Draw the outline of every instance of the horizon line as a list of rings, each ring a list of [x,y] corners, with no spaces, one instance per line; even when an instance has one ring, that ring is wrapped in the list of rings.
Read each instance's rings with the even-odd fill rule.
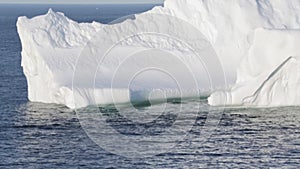
[[[0,5],[102,5],[100,4],[107,5],[119,5],[117,4],[121,5],[132,4],[130,5],[139,4],[146,4],[153,5],[164,4],[162,3],[151,3],[147,2],[149,3],[138,2],[130,3],[132,2],[126,3],[104,3],[106,2],[100,3],[22,3],[14,2],[16,3],[12,2],[8,3],[0,2]]]

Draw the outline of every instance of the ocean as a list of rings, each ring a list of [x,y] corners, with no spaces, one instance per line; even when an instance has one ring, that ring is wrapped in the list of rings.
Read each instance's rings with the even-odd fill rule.
[[[18,16],[23,15],[30,17],[46,13],[50,7],[55,11],[60,11],[70,18],[79,22],[88,22],[97,21],[103,23],[107,23],[124,16],[145,11],[151,8],[155,5],[15,5],[1,4],[0,9],[0,138],[0,168],[299,168],[300,164],[300,107],[288,107],[261,109],[242,108],[238,109],[220,109],[210,107],[205,100],[198,100],[172,101],[168,102],[166,112],[157,119],[148,115],[149,121],[145,118],[145,123],[136,123],[123,117],[121,112],[112,107],[100,108],[106,117],[106,122],[115,129],[118,133],[102,133],[100,138],[96,139],[86,130],[76,112],[69,109],[62,105],[35,103],[29,102],[27,98],[27,83],[21,67],[21,44],[16,29],[16,21]],[[186,115],[177,127],[184,132],[184,137],[175,140],[176,132],[171,135],[163,134],[167,128],[174,128],[174,124],[178,117],[179,110]],[[148,105],[140,105],[136,108],[142,113],[159,110],[155,104],[151,110]],[[124,136],[141,138],[138,146]],[[142,137],[154,137],[159,139],[152,140],[151,144],[142,141]],[[126,156],[126,150],[136,150],[137,155]],[[144,157],[140,147],[149,151],[151,155]],[[130,109],[124,114],[131,118]],[[121,138],[116,141],[112,138]],[[210,115],[218,115],[211,118]]]

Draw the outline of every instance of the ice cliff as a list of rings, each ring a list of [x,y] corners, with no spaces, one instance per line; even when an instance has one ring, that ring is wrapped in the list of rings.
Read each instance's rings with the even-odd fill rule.
[[[225,104],[227,105],[260,106],[264,107],[275,106],[287,106],[300,105],[300,75],[299,77],[300,69],[300,50],[298,46],[300,39],[300,31],[296,30],[277,30],[257,29],[255,32],[255,38],[247,56],[243,60],[240,67],[238,69],[237,83],[228,91],[216,92],[211,95],[209,99],[210,104],[215,105]]]
[[[25,17],[19,17],[17,23],[18,32],[22,43],[22,65],[28,84],[28,97],[30,101],[64,104],[71,108],[83,107],[92,104],[99,104],[120,103],[152,97],[159,99],[163,95],[167,97],[179,97],[176,83],[170,83],[171,79],[158,72],[146,73],[137,80],[133,82],[132,87],[128,88],[128,81],[125,74],[120,74],[116,84],[112,86],[109,82],[113,81],[114,71],[121,63],[126,62],[126,66],[120,68],[121,72],[129,72],[133,73],[143,67],[151,67],[164,68],[176,75],[175,79],[182,82],[181,91],[185,97],[196,96],[199,90],[212,93],[208,100],[211,105],[224,105],[271,106],[294,105],[300,104],[299,94],[299,64],[297,43],[300,35],[296,29],[300,29],[300,0],[228,0],[224,1],[216,0],[166,0],[163,7],[157,7],[145,13],[136,15],[134,19],[129,19],[122,22],[110,25],[106,25],[99,23],[78,23],[69,19],[61,13],[50,10],[47,14],[29,19]],[[191,46],[196,50],[201,48],[202,56],[206,54],[210,56],[215,54],[222,65],[216,64],[214,59],[204,58],[206,65],[202,63],[188,46],[164,36],[157,36],[139,35],[124,41],[100,66],[100,73],[95,76],[94,72],[99,66],[99,59],[92,50],[93,46],[101,43],[103,48],[113,46],[122,36],[136,35],[145,31],[160,34],[171,34],[177,38],[192,42]],[[223,70],[228,84],[216,81],[210,82],[206,68],[211,73]],[[143,61],[134,55],[134,51],[141,51],[150,49],[160,49],[149,54],[144,53]],[[197,31],[201,32],[208,42],[199,40]],[[193,72],[193,79],[189,78],[184,74]],[[130,55],[129,60],[120,55]],[[183,21],[171,21],[175,18]],[[93,83],[87,83],[93,78]],[[97,33],[97,38],[92,40]],[[192,28],[184,23],[190,24]],[[98,50],[97,54],[103,52]],[[181,68],[183,62],[185,66]]]

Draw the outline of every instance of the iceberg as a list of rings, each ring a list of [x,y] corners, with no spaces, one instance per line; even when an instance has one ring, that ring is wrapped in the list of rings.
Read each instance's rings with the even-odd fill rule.
[[[49,10],[47,14],[32,18],[18,17],[17,26],[22,45],[22,67],[28,83],[28,97],[30,101],[63,104],[71,108],[78,108],[96,104],[126,103],[150,99],[160,99],[182,97],[195,97],[205,94],[211,95],[208,100],[209,104],[214,105],[278,106],[299,104],[298,76],[298,53],[296,45],[300,27],[300,0],[275,0],[271,1],[261,0],[238,1],[234,0],[223,1],[215,0],[206,1],[200,0],[165,0],[163,7],[156,7],[149,11],[110,24],[92,23],[78,23],[68,18],[62,13]]]

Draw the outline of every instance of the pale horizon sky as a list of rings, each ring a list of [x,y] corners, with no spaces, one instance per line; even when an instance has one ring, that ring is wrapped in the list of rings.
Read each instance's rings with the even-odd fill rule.
[[[64,0],[66,1],[58,0],[0,0],[0,4],[141,4],[161,4],[165,1],[163,0]]]

